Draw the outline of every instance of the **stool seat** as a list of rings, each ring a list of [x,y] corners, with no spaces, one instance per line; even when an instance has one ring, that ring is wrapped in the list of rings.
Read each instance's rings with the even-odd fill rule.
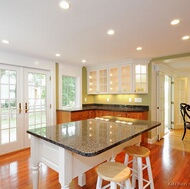
[[[129,146],[124,148],[124,152],[131,156],[136,157],[146,157],[150,155],[150,150],[148,148],[141,146]]]
[[[125,165],[121,163],[117,162],[106,162],[104,163],[103,163],[97,167],[96,171],[98,175],[98,176],[97,182],[96,189],[104,189],[110,187],[112,188],[110,189],[117,189],[117,185],[120,185],[122,188],[124,183],[125,183],[124,189],[131,189],[130,179],[131,173],[130,169]],[[110,184],[105,185],[107,186],[102,187],[102,180],[105,180],[110,182]]]
[[[111,182],[121,182],[128,179],[130,176],[130,172],[131,172],[129,168],[125,165],[121,163],[115,162],[107,162],[105,163],[104,163],[99,166],[98,166],[97,170],[97,174],[103,179]]]

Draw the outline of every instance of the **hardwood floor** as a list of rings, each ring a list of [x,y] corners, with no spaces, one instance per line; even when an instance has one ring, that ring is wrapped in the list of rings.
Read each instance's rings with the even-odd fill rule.
[[[154,144],[142,144],[147,147],[151,150],[150,160],[151,158],[152,170],[154,179],[155,189],[168,189],[172,188],[181,189],[190,188],[190,176],[189,172],[190,168],[190,131],[188,131],[183,142],[181,139],[182,131],[172,131],[165,136],[163,140]],[[29,149],[27,149],[22,151],[14,153],[8,155],[0,156],[0,189],[32,189],[32,179],[30,163],[30,153]],[[43,164],[40,164],[40,178],[39,189],[60,189],[60,185],[58,181],[58,174],[54,171],[50,169]],[[95,189],[96,181],[97,177],[96,173],[95,168],[87,172],[87,184],[83,187],[79,187],[77,184],[77,179],[74,179],[70,185],[70,189]],[[124,157],[122,153],[118,155],[116,160],[122,162]]]

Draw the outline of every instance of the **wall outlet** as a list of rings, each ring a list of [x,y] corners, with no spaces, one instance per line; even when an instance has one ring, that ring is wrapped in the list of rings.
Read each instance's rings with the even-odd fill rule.
[[[109,98],[105,99],[107,100],[108,103],[110,99]]]
[[[87,98],[85,98],[84,101],[87,102]]]
[[[142,98],[134,98],[134,102],[142,102]]]

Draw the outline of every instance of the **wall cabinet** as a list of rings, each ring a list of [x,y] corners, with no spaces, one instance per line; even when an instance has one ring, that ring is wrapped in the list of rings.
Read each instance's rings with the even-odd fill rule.
[[[134,93],[147,93],[148,91],[148,68],[147,64],[137,64],[139,65],[134,65],[134,85],[133,83],[134,89]]]
[[[148,64],[128,64],[130,63],[122,65],[113,67],[109,67],[106,69],[88,70],[88,94],[112,94],[133,93],[148,93]]]
[[[107,93],[108,91],[108,69],[101,69],[97,70],[92,70],[88,72],[88,94],[90,94]]]

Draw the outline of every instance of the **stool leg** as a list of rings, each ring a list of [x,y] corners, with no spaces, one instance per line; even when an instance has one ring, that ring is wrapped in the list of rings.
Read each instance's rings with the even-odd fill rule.
[[[102,187],[102,179],[98,176],[96,187],[96,189],[101,189]]]
[[[138,176],[137,164],[137,160],[134,156],[133,158],[132,167],[132,188],[135,188],[136,186],[136,180]],[[134,171],[135,170],[137,171]]]
[[[137,167],[138,173],[138,183],[139,189],[143,189],[143,177],[142,162],[142,158],[141,157],[137,157],[137,165],[138,169]]]
[[[110,189],[117,189],[117,184],[114,182],[110,182],[111,186]]]
[[[124,164],[127,165],[128,165],[129,155],[126,153],[125,155]]]
[[[126,180],[125,183],[125,189],[131,189],[131,185],[130,178]]]
[[[148,177],[150,182],[150,189],[154,189],[154,184],[153,180],[151,167],[149,155],[147,158],[146,156],[146,161],[148,173]]]

